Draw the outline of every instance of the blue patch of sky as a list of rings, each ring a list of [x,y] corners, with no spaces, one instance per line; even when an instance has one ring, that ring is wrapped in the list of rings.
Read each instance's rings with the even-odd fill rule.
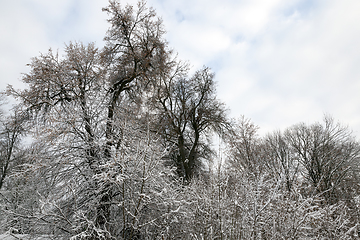
[[[318,4],[317,1],[311,0],[302,0],[297,3],[298,4],[292,5],[288,8],[284,10],[284,15],[287,16],[291,16],[296,12],[302,16],[307,16],[316,8]]]
[[[244,35],[240,33],[237,34],[232,37],[232,39],[235,43],[239,43],[247,41],[246,40],[246,39]]]
[[[206,62],[204,65],[206,65],[206,66],[211,68],[213,72],[217,72],[223,68],[223,63],[224,65],[222,57],[217,57],[215,58],[214,58]]]
[[[62,23],[63,27],[68,27],[72,25],[79,20],[80,14],[80,7],[76,0],[70,7],[67,12],[67,14],[63,22]]]
[[[181,23],[182,22],[185,20],[185,16],[184,15],[180,10],[176,10],[175,14],[177,22]]]
[[[77,36],[80,31],[76,31],[74,36],[74,27],[79,24],[76,23],[78,23],[81,16],[80,11],[80,7],[76,0],[74,3],[73,1],[71,5],[67,10],[67,12],[63,19],[58,23],[57,24],[57,32],[52,32],[53,36],[53,37],[57,38],[55,40],[64,38],[63,37],[63,35],[68,36],[70,36],[79,37]],[[66,43],[69,41],[76,41],[76,40],[80,41],[82,39],[65,39]]]

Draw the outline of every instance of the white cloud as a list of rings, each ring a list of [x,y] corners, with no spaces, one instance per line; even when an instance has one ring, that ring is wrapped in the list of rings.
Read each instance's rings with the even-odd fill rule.
[[[329,113],[344,123],[349,123],[360,134],[360,123],[357,119],[360,112],[357,106],[360,101],[358,96],[360,71],[358,70],[360,53],[359,44],[359,17],[357,13],[358,3],[329,1],[318,2],[316,5],[308,1],[299,1],[290,3],[283,1],[274,1],[264,5],[261,1],[245,2],[241,1],[236,4],[232,4],[226,1],[221,1],[222,6],[209,2],[202,13],[196,6],[193,15],[198,14],[195,20],[189,20],[188,25],[196,25],[195,29],[199,30],[212,28],[221,31],[222,37],[230,40],[226,47],[215,52],[210,51],[199,56],[188,54],[192,61],[208,64],[216,70],[219,83],[219,94],[229,105],[233,115],[245,114],[261,126],[270,126],[274,129],[283,128],[301,121],[310,122],[321,120],[323,113]],[[196,48],[203,39],[190,34],[189,39],[194,38],[182,51],[201,53]],[[172,28],[171,39],[176,39],[180,29],[173,23]],[[169,41],[181,47],[183,41]],[[206,41],[200,47],[207,45]],[[186,15],[191,19],[191,15]],[[183,21],[187,20],[186,16]]]
[[[102,39],[107,28],[106,15],[102,13],[101,8],[107,5],[108,0],[94,1],[77,1],[69,0],[63,1],[29,0],[0,1],[0,30],[1,34],[0,43],[0,89],[4,89],[9,83],[19,87],[23,86],[19,80],[22,73],[28,72],[26,65],[31,61],[31,57],[38,56],[40,52],[45,53],[49,48],[61,50],[66,42],[78,40],[86,42],[95,41],[101,44]]]
[[[25,64],[28,62],[30,57],[36,55],[41,50],[43,50],[43,45],[46,44],[46,34],[41,23],[36,20],[32,14],[25,9],[19,1],[3,1],[0,5],[0,30],[1,34],[0,43],[0,86],[3,90],[7,84],[18,84],[18,78],[20,77],[20,73],[25,72]]]
[[[300,121],[318,120],[321,113],[326,112],[331,114],[338,119],[346,123],[351,121],[359,115],[359,110],[356,106],[360,99],[357,94],[360,90],[358,82],[360,76],[360,72],[356,69],[359,63],[360,47],[358,43],[360,39],[359,34],[360,29],[356,26],[360,19],[353,9],[360,9],[357,4],[332,2],[328,1],[315,10],[313,15],[305,17],[297,17],[296,21],[290,19],[285,25],[271,26],[276,30],[267,32],[262,38],[266,39],[259,45],[254,45],[256,62],[258,70],[262,74],[257,77],[268,81],[273,88],[263,88],[281,97],[282,102],[288,102],[288,113],[295,114],[290,118],[293,123]],[[300,99],[305,102],[310,102],[306,108],[298,108],[296,102]],[[351,126],[360,134],[360,122]],[[272,117],[263,115],[264,121]],[[274,106],[281,109],[281,102]],[[297,114],[292,113],[292,109],[297,109]]]
[[[149,0],[149,5],[155,7],[159,16],[163,17],[167,33],[167,38],[171,47],[178,51],[181,58],[189,61],[196,68],[207,65],[213,68],[216,73],[219,95],[229,106],[233,116],[246,115],[261,127],[263,132],[286,127],[301,121],[310,122],[321,120],[323,113],[330,113],[337,119],[348,124],[360,135],[360,72],[359,68],[360,62],[360,2],[348,0],[339,1],[333,0],[312,1],[308,0],[225,0],[221,1],[209,0],[185,0],[181,1]],[[0,1],[0,65],[0,87],[3,89],[7,83],[20,84],[15,82],[26,69],[24,65],[40,52],[45,52],[48,48],[59,49],[70,40],[96,41],[99,46],[107,28],[106,15],[100,10],[107,5],[108,0],[51,0],[14,0],[12,1]]]

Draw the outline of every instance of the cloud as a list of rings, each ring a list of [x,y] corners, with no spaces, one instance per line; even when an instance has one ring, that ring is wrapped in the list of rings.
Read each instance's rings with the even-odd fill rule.
[[[148,0],[149,6],[153,6],[164,22],[170,47],[179,53],[180,59],[189,60],[196,70],[206,64],[215,70],[219,96],[229,106],[233,117],[244,115],[260,126],[262,133],[287,127],[300,121],[309,122],[319,121],[324,113],[328,113],[351,127],[360,137],[360,69],[360,17],[359,12],[360,2],[348,0],[339,1],[331,0],[312,1],[308,0],[221,0],[186,0],[180,1]],[[27,71],[25,64],[29,62],[31,57],[36,56],[41,52],[46,52],[48,48],[62,49],[65,42],[77,40],[87,42],[96,41],[98,46],[102,45],[102,39],[107,29],[106,14],[100,10],[108,4],[108,0],[52,0],[16,0],[12,1],[0,1],[0,52],[0,89],[10,83],[22,86],[17,81],[20,77],[20,73]]]
[[[8,84],[12,84],[20,88],[25,86],[19,81],[21,74],[27,72],[26,64],[30,62],[32,57],[38,56],[40,52],[45,53],[50,48],[61,51],[64,45],[70,41],[82,41],[87,42],[96,41],[100,44],[107,28],[106,15],[100,10],[107,5],[108,0],[94,1],[78,1],[66,0],[58,1],[36,0],[16,0],[12,1],[0,1],[0,30],[1,34],[0,43],[0,89],[4,89]]]
[[[20,72],[25,72],[24,66],[31,56],[37,54],[39,50],[43,49],[43,45],[46,44],[46,32],[44,31],[42,23],[37,21],[31,13],[32,12],[27,11],[19,1],[2,1],[0,5],[0,30],[1,34],[0,43],[0,50],[1,54],[0,59],[0,86],[3,90],[7,84],[16,82],[18,84],[17,80],[20,76]]]
[[[360,71],[357,69],[359,65],[360,18],[358,12],[359,4],[352,1],[286,1],[282,0],[272,1],[223,1],[178,1],[174,3],[167,1],[158,6],[166,24],[170,25],[168,36],[171,45],[197,66],[205,64],[216,70],[216,78],[219,83],[219,96],[229,105],[233,116],[245,115],[261,126],[263,133],[272,130],[284,128],[301,121],[312,122],[321,120],[324,113],[332,114],[336,119],[349,124],[360,136],[359,108],[357,104],[360,100],[358,96]],[[218,37],[206,37],[208,33],[214,33]]]
[[[284,17],[276,26],[272,26],[272,30],[262,36],[264,40],[259,44],[254,45],[254,50],[253,54],[259,74],[257,79],[268,80],[270,87],[260,83],[259,87],[267,90],[268,94],[274,94],[280,97],[280,101],[274,104],[273,109],[283,108],[284,102],[289,103],[286,113],[291,114],[290,118],[293,122],[300,121],[318,120],[324,112],[330,113],[336,118],[346,123],[351,121],[359,115],[359,109],[356,104],[360,99],[356,93],[360,91],[359,82],[360,73],[356,68],[359,63],[360,49],[357,43],[360,39],[359,34],[360,29],[356,26],[360,19],[353,9],[359,9],[357,4],[353,4],[349,2],[342,2],[330,1],[318,6],[309,14],[303,16],[297,12],[288,17]],[[296,103],[299,99],[303,102],[310,102],[306,108],[298,109]],[[360,134],[360,122],[351,126]],[[270,113],[263,116],[265,122],[272,117]],[[274,121],[274,127],[279,123]]]

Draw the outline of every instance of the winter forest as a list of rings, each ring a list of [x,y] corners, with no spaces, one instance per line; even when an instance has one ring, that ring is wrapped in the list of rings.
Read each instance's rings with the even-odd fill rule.
[[[359,239],[360,229],[360,145],[350,129],[326,114],[322,121],[311,124],[297,123],[283,131],[277,131],[259,137],[258,126],[246,117],[230,119],[227,108],[217,96],[214,71],[205,66],[200,69],[191,69],[189,63],[180,59],[164,38],[165,30],[160,17],[142,0],[136,6],[122,5],[117,1],[111,1],[104,10],[108,15],[109,29],[104,37],[105,47],[97,48],[94,43],[68,42],[62,54],[51,50],[31,59],[28,73],[21,78],[27,88],[19,90],[9,86],[2,94],[2,111],[0,117],[0,236],[12,236],[16,239],[82,239],[86,240],[135,239],[224,239]],[[10,111],[6,108],[9,97],[17,100]]]

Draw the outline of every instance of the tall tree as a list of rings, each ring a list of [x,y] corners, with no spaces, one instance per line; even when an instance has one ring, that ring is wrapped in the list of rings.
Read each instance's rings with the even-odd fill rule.
[[[164,33],[163,24],[161,19],[157,17],[155,11],[146,7],[145,1],[139,1],[136,12],[131,4],[122,9],[120,5],[117,1],[110,1],[110,5],[104,9],[110,16],[109,22],[111,23],[111,27],[108,31],[105,38],[106,46],[103,54],[105,64],[109,70],[108,79],[108,89],[109,97],[107,109],[106,136],[107,142],[105,151],[108,156],[110,148],[115,144],[116,133],[113,124],[117,104],[118,104],[122,92],[129,91],[144,90],[154,84],[154,80],[156,80],[158,75],[166,71],[166,63],[171,53],[167,48],[167,44],[163,37]]]
[[[309,126],[302,124],[295,125],[286,131],[285,135],[294,151],[296,156],[303,167],[305,171],[305,176],[311,184],[316,194],[321,194],[331,203],[341,199],[340,191],[347,178],[351,177],[351,173],[359,163],[360,151],[359,143],[354,138],[348,128],[344,127],[337,123],[330,117],[324,117],[324,124],[316,123]]]
[[[228,133],[227,140],[228,146],[228,160],[231,168],[239,172],[246,172],[252,175],[258,176],[263,168],[263,151],[265,150],[262,139],[257,135],[258,127],[251,120],[246,118],[243,116],[232,123],[232,129],[226,133]]]
[[[110,15],[109,21],[111,26],[105,37],[106,47],[102,50],[98,50],[92,42],[86,46],[80,43],[71,43],[65,47],[65,55],[62,59],[51,51],[33,59],[30,65],[31,71],[23,77],[23,81],[28,85],[28,89],[16,91],[10,87],[9,92],[20,99],[22,105],[32,117],[32,121],[38,135],[38,140],[48,143],[49,152],[53,152],[49,166],[54,167],[50,172],[69,177],[78,174],[77,189],[79,197],[90,196],[98,200],[97,208],[93,216],[96,227],[105,231],[111,221],[111,209],[113,196],[118,194],[112,191],[112,184],[103,185],[92,176],[101,174],[105,171],[103,166],[118,155],[124,131],[122,121],[128,118],[124,112],[129,102],[123,100],[136,95],[139,100],[144,93],[154,85],[157,76],[165,69],[167,57],[171,53],[167,50],[166,42],[163,38],[164,32],[162,22],[156,15],[153,9],[148,9],[144,1],[138,3],[137,8],[128,5],[123,9],[117,1],[110,1],[109,7],[103,9]],[[100,192],[94,193],[101,184]],[[56,177],[60,182],[65,178]],[[137,113],[133,112],[134,118]]]
[[[26,132],[23,126],[25,118],[19,111],[14,110],[10,116],[4,116],[1,112],[0,115],[0,175],[0,190],[2,189],[5,179],[9,175],[12,168],[16,167],[16,165],[21,163],[19,161],[21,157],[20,144],[22,135]]]
[[[26,160],[25,155],[24,139],[26,132],[26,114],[24,114],[15,107],[10,109],[7,114],[3,114],[2,109],[0,111],[0,230],[6,229],[10,226],[19,229],[20,222],[15,219],[11,219],[11,217],[6,214],[6,209],[14,209],[18,207],[18,201],[13,198],[16,194],[18,186],[17,181],[13,181],[13,175],[15,175],[18,170]],[[6,102],[1,98],[1,105]]]
[[[265,138],[266,160],[264,163],[268,172],[273,175],[274,178],[279,179],[284,179],[286,188],[289,192],[293,189],[293,184],[297,179],[300,172],[300,164],[296,155],[289,142],[289,139],[284,136],[284,134],[279,131],[273,133],[266,136]]]
[[[208,142],[212,131],[219,133],[228,125],[226,114],[226,110],[223,104],[217,99],[214,79],[214,75],[209,68],[204,68],[196,72],[193,77],[189,78],[187,76],[186,66],[177,65],[174,76],[170,77],[170,81],[166,82],[159,91],[156,99],[159,112],[158,119],[158,124],[161,134],[171,149],[170,153],[173,162],[177,169],[179,176],[188,182],[200,170],[201,164],[201,159],[210,156],[211,152]]]

